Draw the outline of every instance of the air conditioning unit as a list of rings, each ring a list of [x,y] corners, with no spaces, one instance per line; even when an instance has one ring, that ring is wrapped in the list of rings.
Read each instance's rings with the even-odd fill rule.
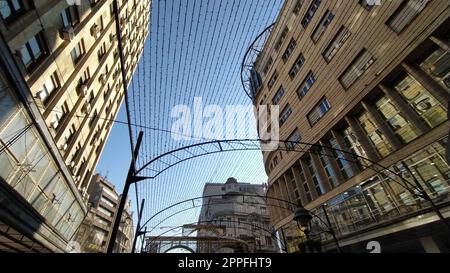
[[[80,96],[84,97],[86,96],[88,92],[88,88],[86,84],[82,84],[78,86],[78,92]]]
[[[90,104],[88,103],[85,104],[85,109],[88,114],[90,113],[92,109]]]
[[[60,149],[65,151],[65,149],[66,151],[68,147],[67,143],[62,144],[60,145]]]
[[[19,49],[15,50],[14,55],[21,59],[22,59],[22,49],[26,48],[24,47],[26,46],[23,46]]]
[[[91,28],[91,34],[93,37],[98,38],[100,37],[100,27],[96,24],[94,24]]]
[[[57,129],[57,128],[59,125],[59,121],[57,120],[55,120],[51,122],[51,126],[52,128]]]
[[[42,90],[38,90],[40,91],[36,92],[35,98],[39,98],[41,101],[45,101],[44,100],[46,97],[46,93]]]
[[[70,27],[67,27],[63,29],[62,30],[61,35],[62,33],[62,38],[67,41],[70,41],[74,39],[75,35],[75,33],[73,27],[69,26]]]
[[[70,166],[73,170],[75,166],[75,162],[73,159],[70,164]]]
[[[107,74],[101,74],[99,77],[99,81],[103,84],[107,83],[106,82],[106,78],[107,80],[106,75]]]

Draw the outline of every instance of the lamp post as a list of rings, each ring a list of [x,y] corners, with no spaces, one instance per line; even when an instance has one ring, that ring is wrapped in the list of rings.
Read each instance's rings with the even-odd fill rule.
[[[310,211],[304,208],[303,206],[299,205],[294,212],[294,221],[296,221],[299,226],[300,227],[305,228],[304,232],[308,240],[309,240],[309,234],[310,230],[308,230],[309,225],[313,217],[313,216]],[[319,216],[315,215],[314,216],[318,218],[320,221],[326,225],[328,229],[327,232],[332,235],[334,242],[335,240],[336,248],[338,253],[341,253],[341,251],[338,240],[333,229],[326,210],[324,206],[322,206],[327,222],[326,224]]]

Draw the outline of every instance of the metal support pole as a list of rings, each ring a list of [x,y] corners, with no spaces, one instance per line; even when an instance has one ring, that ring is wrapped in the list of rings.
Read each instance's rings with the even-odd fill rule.
[[[141,229],[140,224],[142,216],[143,209],[145,201],[145,199],[142,199],[140,209],[140,213],[139,211],[137,226],[133,242],[132,253],[135,253],[136,244],[137,242],[137,238],[143,233],[139,230]]]
[[[123,212],[128,194],[129,190],[131,184],[140,180],[135,174],[135,170],[134,161],[132,160],[126,180],[118,209],[115,217],[114,224],[110,237],[107,250],[107,253],[112,253],[119,228]],[[143,135],[142,130],[139,134],[133,156],[137,158]]]
[[[145,236],[147,233],[147,227],[145,227],[143,232],[142,233],[143,237],[140,250],[140,253],[142,253],[144,249],[145,237]]]
[[[283,240],[284,246],[282,245],[281,247],[283,252],[284,250],[286,254],[287,253],[288,253],[287,241],[286,240],[285,234],[283,228],[279,229],[281,230],[281,236]]]
[[[446,156],[447,164],[450,165],[450,140],[448,139],[447,139]],[[450,111],[447,111],[447,117],[450,121]],[[447,109],[450,109],[450,100],[448,103]],[[449,136],[450,134],[450,127],[449,129]]]
[[[429,201],[434,211],[446,227],[450,233],[450,225],[440,211],[432,199],[414,175],[413,173],[407,164],[403,161],[401,161],[402,164],[407,171],[413,179],[416,185],[420,190],[423,197],[428,201]]]
[[[341,253],[341,251],[339,243],[331,224],[328,214],[326,210],[325,205],[322,205],[322,207],[325,217],[326,218],[329,230],[329,232],[332,236],[334,241],[335,241],[336,247],[338,253]]]

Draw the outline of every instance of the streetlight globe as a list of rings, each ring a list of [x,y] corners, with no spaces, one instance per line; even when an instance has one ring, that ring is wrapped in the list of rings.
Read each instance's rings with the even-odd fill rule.
[[[307,227],[312,218],[312,217],[309,211],[303,207],[301,206],[297,208],[294,213],[294,217],[293,219],[302,227]]]

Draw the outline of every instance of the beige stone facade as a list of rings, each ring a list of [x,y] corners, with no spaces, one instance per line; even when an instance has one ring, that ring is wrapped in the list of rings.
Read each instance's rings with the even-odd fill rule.
[[[149,31],[151,1],[76,0],[72,1],[54,0],[39,1],[27,0],[9,0],[0,2],[1,63],[0,122],[0,188],[1,196],[0,217],[2,228],[0,236],[5,243],[0,245],[2,251],[42,251],[65,252],[87,211],[88,196],[87,191],[102,150],[125,95],[124,90],[129,84],[144,49],[144,43]],[[117,30],[121,32],[124,61],[125,81],[123,81]],[[114,3],[117,3],[120,24],[116,24]]]
[[[417,197],[378,170],[371,169],[372,164],[364,158],[402,174],[410,170],[414,177],[404,175],[410,181],[419,181],[431,196],[443,204],[448,200],[450,171],[445,152],[449,127],[447,114],[450,89],[450,64],[449,41],[450,9],[448,1],[423,1],[417,0],[395,1],[381,1],[381,5],[370,5],[363,1],[290,0],[286,2],[254,66],[260,77],[252,82],[259,82],[260,86],[254,86],[254,105],[280,105],[280,139],[315,144],[343,150],[347,153],[320,148],[299,152],[283,151],[264,152],[264,164],[269,177],[268,195],[298,203],[316,212],[325,204],[340,237],[351,238],[352,234],[363,231],[397,215],[402,217],[423,208]],[[269,208],[273,223],[280,228],[293,218],[287,210]],[[296,251],[296,230],[285,229],[292,251]],[[358,156],[351,158],[350,152]]]
[[[23,0],[23,4],[28,7],[20,17],[9,23],[0,25],[0,29],[5,37],[23,72],[24,77],[31,91],[32,98],[39,107],[65,162],[70,168],[78,188],[85,193],[112,125],[110,121],[115,118],[124,97],[124,91],[119,58],[117,33],[113,9],[113,1],[80,1],[80,5],[69,6],[67,1],[35,1],[33,9],[30,1]],[[120,8],[120,25],[123,41],[126,77],[129,82],[141,55],[148,32],[150,8],[150,1],[117,1]],[[23,62],[28,59],[28,50],[24,48],[30,45],[29,40],[37,36],[41,54],[28,65]],[[66,11],[70,16],[66,15],[67,19],[61,19]]]

